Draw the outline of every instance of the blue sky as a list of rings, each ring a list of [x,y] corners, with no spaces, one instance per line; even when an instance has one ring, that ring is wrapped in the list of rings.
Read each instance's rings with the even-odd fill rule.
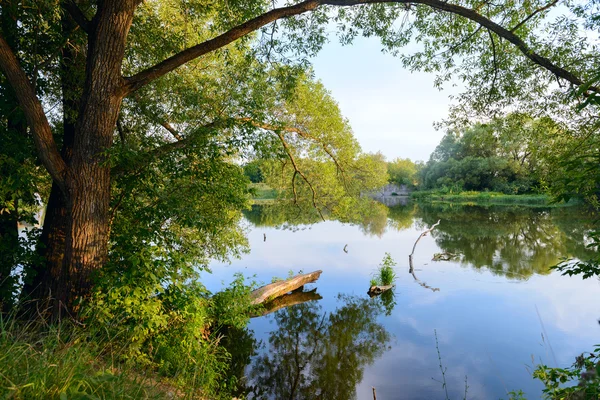
[[[365,152],[382,152],[389,160],[399,157],[426,161],[445,132],[434,130],[433,123],[446,117],[450,102],[448,96],[458,91],[449,84],[441,91],[433,87],[434,75],[425,73],[413,73],[403,68],[400,60],[388,54],[383,54],[377,38],[357,38],[351,46],[341,46],[333,34],[331,40],[322,50],[317,57],[312,60],[316,77],[320,79],[338,102],[344,116],[349,119],[355,135]]]

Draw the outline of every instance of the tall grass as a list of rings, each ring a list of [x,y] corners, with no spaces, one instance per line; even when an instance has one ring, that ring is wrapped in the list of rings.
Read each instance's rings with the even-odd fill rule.
[[[162,388],[154,381],[116,363],[111,344],[101,338],[89,338],[84,329],[67,322],[54,325],[47,325],[38,321],[22,322],[12,317],[0,316],[0,398],[23,399],[71,399],[75,398],[96,399],[159,399],[172,396],[168,389]]]
[[[393,268],[396,264],[389,253],[385,253],[385,255],[382,261],[371,280],[371,286],[387,286],[393,284],[397,277],[394,268]]]

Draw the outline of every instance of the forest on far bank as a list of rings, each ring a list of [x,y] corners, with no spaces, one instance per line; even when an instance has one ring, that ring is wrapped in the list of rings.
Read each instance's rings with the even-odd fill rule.
[[[458,194],[462,192],[495,192],[510,195],[539,194],[547,195],[557,200],[568,200],[574,198],[596,205],[597,189],[599,180],[596,171],[598,141],[597,137],[586,132],[577,132],[547,116],[535,117],[526,113],[513,112],[508,114],[491,118],[484,122],[469,123],[449,128],[426,162],[402,158],[387,161],[381,153],[369,155],[375,163],[383,164],[379,171],[387,170],[387,182],[406,186],[414,191],[428,191]],[[254,160],[244,165],[244,173],[254,183],[266,182],[261,167],[262,161]],[[263,191],[260,195],[276,197],[276,190],[267,194]]]

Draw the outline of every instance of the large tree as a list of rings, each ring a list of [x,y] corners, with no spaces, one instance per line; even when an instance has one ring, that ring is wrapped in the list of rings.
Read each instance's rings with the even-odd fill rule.
[[[552,40],[545,41],[536,36],[540,19],[556,2],[533,1],[522,4],[496,4],[474,1],[449,2],[438,0],[397,1],[355,0],[307,0],[276,8],[270,1],[238,2],[170,2],[127,0],[18,1],[2,2],[2,16],[17,23],[3,26],[0,38],[0,67],[19,104],[41,163],[51,176],[53,184],[48,203],[41,248],[46,262],[35,267],[36,275],[25,289],[33,297],[52,297],[72,310],[76,300],[89,294],[94,273],[100,271],[107,262],[111,224],[111,183],[128,165],[110,165],[116,137],[126,137],[118,124],[125,100],[135,103],[137,96],[144,96],[138,107],[148,112],[161,111],[160,104],[153,108],[147,100],[164,82],[166,75],[176,70],[181,80],[199,68],[215,72],[211,82],[217,86],[195,87],[196,91],[215,89],[215,103],[221,93],[217,88],[230,84],[229,76],[218,76],[231,61],[230,55],[243,45],[254,57],[267,62],[289,63],[292,71],[303,66],[303,59],[319,50],[324,42],[328,24],[338,24],[342,42],[348,42],[359,33],[380,36],[385,48],[392,51],[409,42],[413,32],[423,43],[423,51],[403,60],[409,67],[452,72],[458,58],[471,68],[460,75],[475,84],[486,82],[490,87],[490,99],[501,99],[516,92],[509,69],[525,82],[556,79],[578,87],[591,77],[596,55],[581,54],[585,39],[559,42],[560,51],[553,52]],[[238,99],[236,112],[218,113],[198,121],[204,123],[195,133],[229,129],[233,136],[247,129],[268,129],[281,135],[283,125],[290,121],[284,117],[280,125],[274,124],[280,104],[274,98],[262,111]],[[148,157],[159,157],[169,149],[193,146],[196,142],[181,134],[159,114],[155,119],[172,134],[174,139],[151,150]],[[556,22],[556,36],[575,35],[571,25]],[[56,124],[57,112],[47,104],[51,98],[60,99],[62,123]],[[16,32],[24,33],[24,44],[10,43]],[[183,24],[174,28],[168,20],[175,16],[181,17]],[[190,29],[196,30],[196,43],[187,43]],[[154,49],[158,42],[170,50],[168,55]],[[599,89],[591,84],[586,93],[597,93]],[[211,102],[211,96],[204,92],[203,102]],[[60,67],[57,76],[47,66]],[[137,153],[136,162],[147,159]],[[48,86],[40,86],[39,81],[48,82]]]

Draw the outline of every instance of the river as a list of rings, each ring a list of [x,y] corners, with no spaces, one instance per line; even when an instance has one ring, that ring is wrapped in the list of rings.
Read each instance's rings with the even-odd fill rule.
[[[247,379],[245,383],[249,398],[346,399],[373,399],[373,386],[379,399],[464,399],[475,399],[509,399],[508,391],[522,390],[529,399],[541,398],[542,384],[531,377],[532,371],[539,362],[552,366],[569,366],[576,356],[600,343],[600,280],[561,276],[548,268],[564,257],[586,258],[592,253],[585,246],[596,215],[578,208],[548,208],[459,206],[448,204],[408,205],[388,208],[381,216],[355,224],[333,221],[310,223],[275,216],[267,207],[256,206],[245,215],[251,251],[229,265],[212,263],[213,274],[203,274],[202,279],[210,290],[216,291],[231,281],[234,273],[239,272],[262,283],[270,283],[273,277],[286,278],[290,272],[323,270],[321,278],[311,286],[322,298],[252,319],[247,332],[242,332],[234,341],[237,348],[234,360]],[[387,252],[395,259],[397,279],[393,293],[372,300],[366,293],[372,276]],[[408,257],[418,235],[439,220],[440,224],[417,244],[414,259],[415,275],[408,274]],[[451,261],[432,261],[434,253],[457,253],[457,258]]]

